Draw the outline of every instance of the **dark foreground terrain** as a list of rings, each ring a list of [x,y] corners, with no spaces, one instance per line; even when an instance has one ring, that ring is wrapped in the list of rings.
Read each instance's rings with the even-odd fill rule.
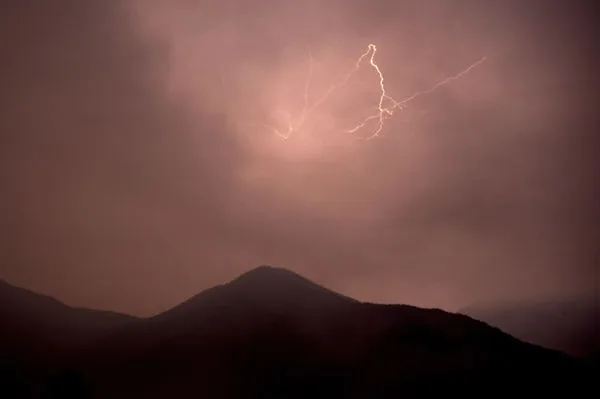
[[[71,308],[55,300],[0,282],[0,397],[119,398],[381,398],[431,397],[439,394],[466,397],[486,397],[564,395],[571,397],[591,397],[595,372],[592,366],[564,354],[520,341],[492,326],[463,315],[402,305],[380,305],[364,303],[334,293],[284,269],[261,266],[228,283],[205,291],[169,311],[148,319],[139,319],[115,313]]]

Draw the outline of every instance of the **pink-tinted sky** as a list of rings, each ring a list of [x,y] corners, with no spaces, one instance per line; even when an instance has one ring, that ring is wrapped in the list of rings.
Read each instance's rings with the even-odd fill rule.
[[[592,6],[583,1],[277,1],[150,1],[9,1],[0,4],[0,130],[1,196],[0,279],[57,297],[70,304],[148,315],[168,308],[198,292],[263,263],[286,267],[340,292],[367,301],[403,303],[454,310],[474,302],[589,295],[595,291],[594,260],[598,249],[597,56]],[[376,62],[385,76],[386,92],[398,100],[427,89],[485,56],[486,60],[463,77],[413,101],[387,121],[378,139],[352,142],[343,131],[374,112],[378,99],[378,76],[366,61],[345,86],[311,112],[302,128],[285,141],[260,124],[286,129],[286,113],[300,117],[311,56],[313,70],[308,102],[314,101],[351,68],[370,43],[377,44]],[[358,134],[369,135],[372,124]]]

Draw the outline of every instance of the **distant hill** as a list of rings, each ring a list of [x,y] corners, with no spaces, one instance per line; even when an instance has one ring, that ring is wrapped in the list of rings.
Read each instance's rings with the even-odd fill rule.
[[[465,314],[493,325],[522,340],[564,352],[576,356],[594,360],[596,362],[600,362],[600,308],[597,299],[591,298],[580,298],[571,300],[536,301],[513,303],[479,304],[460,310]]]
[[[363,398],[429,397],[436,395],[459,395],[463,397],[497,397],[530,394],[540,395],[561,394],[577,397],[587,386],[592,369],[564,354],[522,342],[484,323],[463,315],[449,313],[436,309],[422,309],[405,305],[382,305],[363,303],[328,290],[288,270],[264,266],[253,270],[226,284],[206,290],[168,311],[148,319],[133,320],[105,332],[100,339],[87,346],[53,379],[47,381],[47,394],[60,397],[135,398]]]
[[[8,376],[17,376],[22,379],[38,379],[47,376],[76,353],[89,345],[110,330],[137,319],[131,316],[113,312],[70,307],[50,297],[38,294],[28,290],[14,286],[0,280],[0,372],[0,387],[14,384],[18,381],[9,381]]]

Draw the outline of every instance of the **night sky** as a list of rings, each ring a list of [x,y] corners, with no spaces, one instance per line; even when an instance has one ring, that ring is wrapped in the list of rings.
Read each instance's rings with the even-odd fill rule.
[[[148,315],[163,311],[195,294],[264,263],[287,268],[339,292],[366,301],[400,303],[454,310],[479,302],[566,298],[594,295],[597,285],[599,226],[598,49],[594,29],[598,14],[591,1],[405,1],[373,0],[303,1],[3,0],[0,9],[0,278],[75,305]],[[377,105],[379,80],[366,61],[347,84],[313,112],[303,127],[284,140],[264,125],[285,129],[287,114],[300,114],[311,56],[314,73],[309,95],[314,101],[351,68],[370,43],[377,44],[376,60],[384,75],[386,92],[397,100],[427,89],[485,56],[487,60],[460,78],[412,101],[386,121],[379,138],[355,141],[343,131],[372,113]]]

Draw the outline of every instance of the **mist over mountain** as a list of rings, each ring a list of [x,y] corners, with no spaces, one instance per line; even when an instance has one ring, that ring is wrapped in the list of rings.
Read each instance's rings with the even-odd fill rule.
[[[600,362],[600,320],[598,299],[594,297],[585,297],[568,300],[527,301],[517,302],[485,303],[477,304],[464,308],[460,312],[494,325],[522,340],[546,347],[565,352],[575,356],[588,359],[596,362]]]
[[[204,291],[167,311],[144,320],[109,312],[74,309],[52,299],[2,283],[2,331],[19,332],[1,336],[0,357],[3,361],[2,391],[10,397],[178,398],[193,397],[226,398],[364,398],[422,397],[437,394],[459,394],[463,397],[506,395],[516,392],[534,394],[562,393],[576,396],[590,385],[591,367],[562,353],[525,343],[489,325],[464,315],[404,305],[383,305],[360,302],[333,292],[285,269],[262,266],[226,283]],[[10,351],[17,335],[32,352],[26,354]],[[56,344],[51,337],[63,337]]]

